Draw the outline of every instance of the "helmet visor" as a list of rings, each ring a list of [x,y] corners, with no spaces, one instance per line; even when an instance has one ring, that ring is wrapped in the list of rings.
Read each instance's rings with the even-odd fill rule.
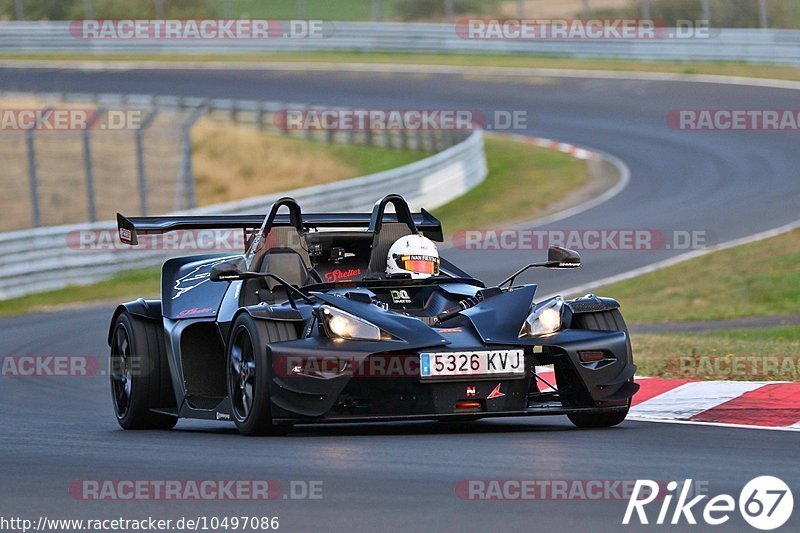
[[[412,255],[395,255],[394,258],[397,264],[401,269],[412,272],[431,275],[438,275],[440,262],[439,258],[434,256]]]

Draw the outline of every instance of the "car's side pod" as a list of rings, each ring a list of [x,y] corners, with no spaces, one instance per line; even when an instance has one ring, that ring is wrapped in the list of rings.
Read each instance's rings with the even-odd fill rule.
[[[154,321],[161,322],[163,319],[161,300],[147,300],[140,298],[137,300],[121,304],[115,309],[109,328],[108,339],[109,347],[111,344],[111,338],[114,332],[114,325],[121,314],[126,311],[135,316]]]

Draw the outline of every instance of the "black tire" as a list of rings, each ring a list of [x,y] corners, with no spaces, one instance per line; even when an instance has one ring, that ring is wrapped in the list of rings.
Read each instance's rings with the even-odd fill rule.
[[[592,313],[576,314],[572,322],[572,328],[599,331],[624,331],[627,335],[628,329],[619,309]],[[623,422],[628,414],[630,403],[629,399],[628,406],[624,410],[606,413],[593,414],[581,413],[571,413],[567,415],[571,422],[579,428],[605,428],[615,426]],[[627,346],[627,360],[632,363],[632,350],[629,336]]]
[[[154,413],[150,409],[174,406],[175,401],[167,359],[163,331],[160,323],[123,312],[115,321],[111,342],[110,368],[112,399],[117,420],[121,427],[127,430],[156,429],[171,429],[177,424],[177,417]]]
[[[292,425],[278,425],[273,423],[269,390],[272,376],[272,370],[266,348],[266,344],[297,339],[297,333],[293,325],[286,322],[255,320],[247,313],[241,313],[232,326],[227,352],[227,375],[228,393],[232,408],[232,417],[240,433],[246,436],[271,436],[284,435],[291,430]]]

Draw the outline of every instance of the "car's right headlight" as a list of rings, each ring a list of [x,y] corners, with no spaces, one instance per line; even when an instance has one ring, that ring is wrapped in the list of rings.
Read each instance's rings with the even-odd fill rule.
[[[561,328],[562,322],[562,310],[564,305],[564,301],[562,297],[558,296],[554,298],[536,306],[528,316],[522,326],[518,336],[519,338],[530,337],[539,337],[549,335],[555,333]]]
[[[365,320],[344,311],[328,305],[322,305],[319,309],[319,313],[322,324],[325,331],[328,336],[334,339],[359,340],[370,340],[377,341],[382,339],[381,331],[379,327]]]

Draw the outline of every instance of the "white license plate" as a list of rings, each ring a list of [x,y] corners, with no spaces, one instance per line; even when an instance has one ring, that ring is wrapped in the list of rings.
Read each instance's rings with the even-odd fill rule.
[[[499,350],[498,351],[452,352],[420,353],[420,369],[422,378],[462,376],[490,376],[500,374],[522,375],[525,371],[524,366],[524,355],[523,350]]]

